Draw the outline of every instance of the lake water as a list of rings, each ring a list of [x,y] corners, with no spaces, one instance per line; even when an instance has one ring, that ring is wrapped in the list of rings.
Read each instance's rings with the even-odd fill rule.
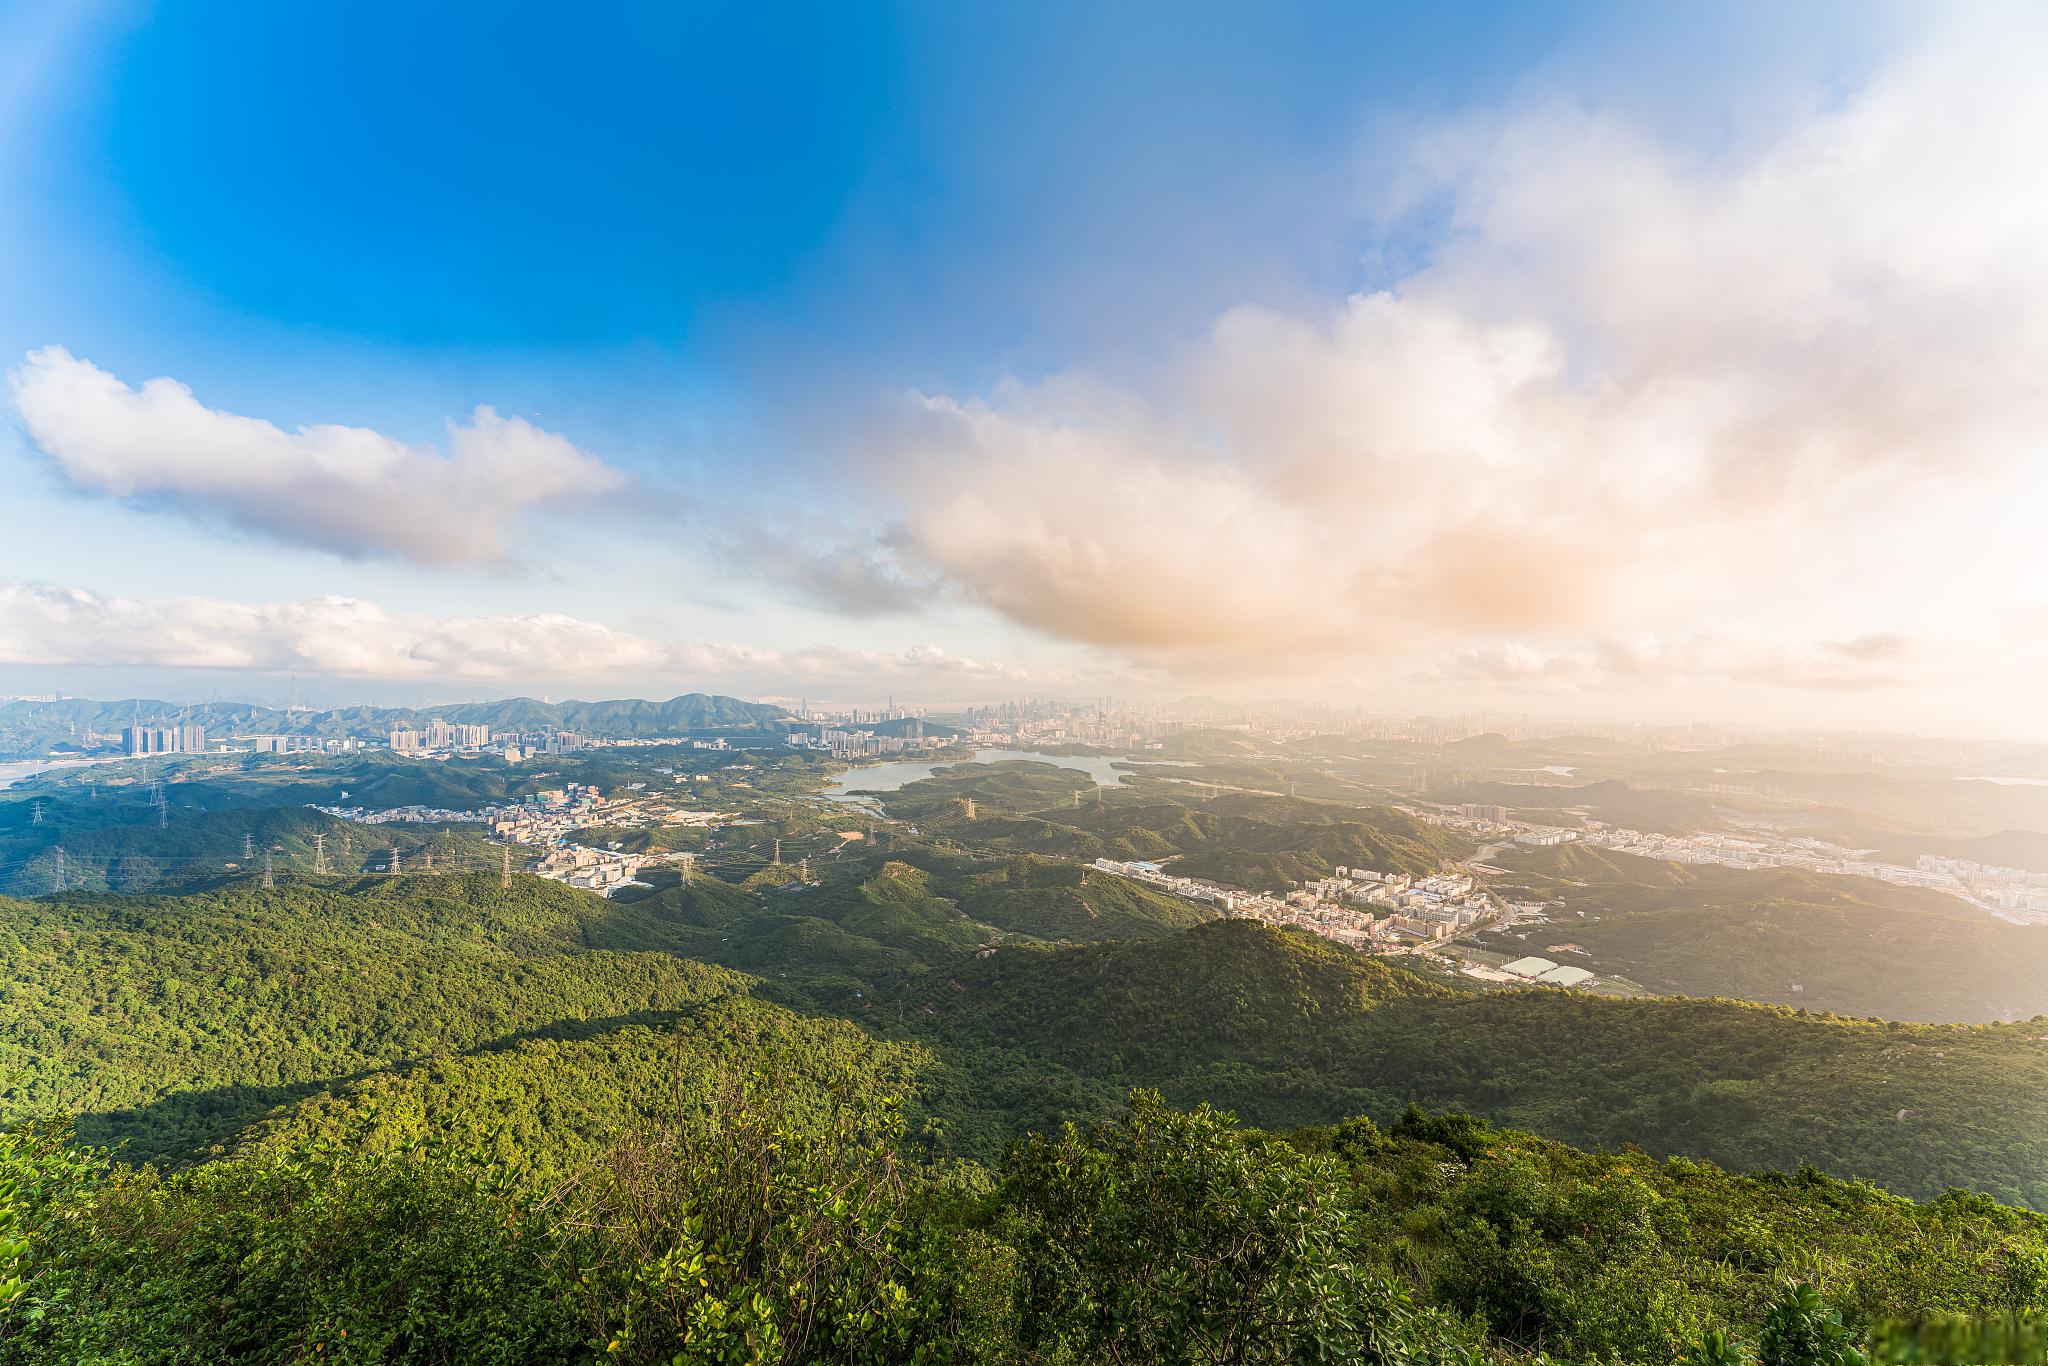
[[[1145,760],[1061,755],[1006,749],[984,749],[975,751],[972,760],[947,759],[936,761],[887,761],[850,770],[820,794],[830,799],[857,805],[872,805],[872,800],[855,794],[862,792],[892,792],[932,776],[936,772],[963,762],[992,763],[1011,761],[1041,762],[1086,773],[1099,786],[1115,786],[1126,776],[1114,766],[1118,764],[1144,764]]]
[[[51,760],[0,762],[0,790],[42,773],[114,761],[123,756],[98,756],[100,757]]]

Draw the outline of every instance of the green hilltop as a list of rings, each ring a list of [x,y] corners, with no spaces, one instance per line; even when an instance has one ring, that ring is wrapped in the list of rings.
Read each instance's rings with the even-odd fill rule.
[[[1851,877],[1786,869],[1754,870],[1670,863],[1576,844],[1514,854],[1500,860],[1527,884],[1521,894],[1547,900],[1556,923],[1508,936],[1483,936],[1481,942],[1519,956],[1565,940],[1580,946],[1599,971],[1668,994],[1723,994],[1844,1014],[1906,1020],[1979,1023],[2048,1014],[2048,928],[2010,924],[1946,893]]]

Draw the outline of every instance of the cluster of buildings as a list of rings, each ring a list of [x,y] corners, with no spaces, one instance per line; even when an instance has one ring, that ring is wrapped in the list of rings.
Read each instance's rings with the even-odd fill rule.
[[[898,728],[900,733],[889,733],[824,724],[791,730],[786,737],[786,744],[792,748],[825,752],[838,759],[878,758],[922,753],[952,744],[952,738],[927,736],[922,718],[909,718]]]
[[[337,806],[316,808],[327,814],[356,823],[482,824],[499,841],[538,847],[540,855],[525,866],[528,872],[607,895],[623,886],[640,885],[636,875],[648,865],[686,861],[688,854],[628,853],[581,844],[571,837],[588,827],[629,828],[688,826],[710,828],[736,821],[734,814],[679,808],[671,797],[638,782],[607,796],[591,785],[570,783],[561,788],[543,791],[521,802],[486,806],[472,811],[413,805],[376,810]]]
[[[457,754],[495,753],[513,764],[536,754],[557,755],[574,753],[597,746],[598,742],[575,732],[550,729],[530,734],[493,733],[487,725],[455,723],[436,718],[420,728],[394,728],[389,733],[389,748],[399,755],[411,757],[435,757]]]
[[[1507,807],[1495,805],[1463,804],[1456,806],[1424,806],[1401,804],[1396,808],[1426,824],[1455,829],[1487,839],[1508,841],[1528,847],[1550,847],[1575,841],[1580,838],[1581,831],[1572,828],[1548,826],[1511,819]]]
[[[1977,861],[1921,854],[1916,861],[1916,870],[1926,875],[1950,878],[1968,890],[1972,899],[1982,906],[2018,923],[2036,924],[2048,923],[2048,875],[2015,868],[1982,864]]]
[[[1482,980],[1505,983],[1520,983],[1574,988],[1583,986],[1595,980],[1595,974],[1587,969],[1575,966],[1562,966],[1547,958],[1528,956],[1504,964],[1495,969],[1474,964],[1464,967],[1466,974]]]
[[[158,754],[194,754],[207,752],[205,728],[196,725],[148,726],[138,724],[125,727],[121,732],[122,751],[130,757]]]
[[[477,811],[455,810],[418,805],[408,805],[385,809],[337,806],[317,806],[313,808],[328,815],[358,824],[372,825],[391,823],[448,824],[471,823],[490,823],[495,807]]]
[[[677,807],[673,799],[643,783],[635,783],[606,796],[590,785],[570,783],[559,789],[543,791],[521,803],[489,808],[486,814],[493,838],[539,847],[542,852],[527,871],[608,896],[620,887],[638,885],[638,873],[649,865],[688,861],[688,854],[632,853],[580,844],[570,837],[591,824],[621,829],[666,826],[716,827],[735,821],[735,815]]]
[[[1043,699],[1029,699],[967,709],[962,721],[972,744],[1026,749],[1048,745],[1082,744],[1102,748],[1130,750],[1156,746],[1164,728],[1158,718],[1105,701],[1077,702]]]
[[[1590,819],[1580,828],[1551,827],[1515,820],[1500,806],[1465,804],[1457,806],[1431,807],[1403,805],[1401,809],[1426,822],[1529,847],[1546,847],[1575,841],[1636,856],[1689,864],[1708,864],[1748,870],[1787,868],[1822,874],[1864,876],[1895,885],[1930,889],[1953,895],[2015,924],[2048,924],[2048,874],[1922,854],[1912,866],[1871,860],[1867,851],[1849,849],[1810,837],[1780,837],[1758,832],[1672,835],[1611,826]]]
[[[452,750],[480,750],[491,743],[492,735],[489,726],[477,724],[457,724],[436,717],[420,729],[394,728],[389,733],[390,749],[400,753]]]
[[[1449,873],[1420,879],[1340,866],[1331,877],[1307,881],[1280,895],[1250,891],[1176,874],[1156,862],[1097,859],[1091,866],[1103,872],[1132,879],[1179,896],[1215,904],[1228,916],[1298,927],[1357,949],[1396,951],[1439,942],[1473,930],[1499,915],[1499,906],[1466,875]]]

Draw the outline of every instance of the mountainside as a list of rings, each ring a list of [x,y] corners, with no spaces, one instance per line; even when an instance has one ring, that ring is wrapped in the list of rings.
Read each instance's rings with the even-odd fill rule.
[[[423,855],[435,858],[443,869],[491,866],[500,856],[469,827],[444,829],[387,823],[373,832],[308,807],[270,806],[195,811],[179,790],[175,805],[168,797],[164,817],[137,792],[89,798],[69,791],[33,802],[0,800],[0,895],[35,896],[62,890],[136,892],[168,885],[186,887],[262,866],[266,853],[278,870],[310,870],[320,858],[330,870],[353,873],[386,866],[388,850],[398,849],[402,865],[418,866]]]
[[[1686,1154],[1737,1169],[1812,1165],[1923,1197],[1960,1185],[2038,1207],[2048,1206],[2048,1022],[1969,1028],[1855,1022],[1721,1000],[1614,1000],[1551,990],[1461,993],[1295,932],[1222,920],[1160,942],[1007,950],[919,980],[905,1016],[916,1035],[941,1048],[995,1049],[1116,1084],[1156,1086],[1178,1103],[1225,1103],[1252,1123],[1283,1127],[1358,1113],[1390,1118],[1411,1102],[1456,1108],[1585,1146],[1638,1145],[1656,1154]]]
[[[2048,1306],[2048,1222],[1976,1193],[1919,1205],[1842,1177],[1931,1198],[1952,1186],[2048,1204],[2048,1021],[1982,1028],[1884,1025],[1713,1000],[1618,1001],[1550,990],[1475,993],[1293,931],[1214,920],[1176,930],[1176,901],[1105,900],[1083,869],[925,849],[799,882],[788,868],[750,888],[701,875],[617,902],[524,877],[245,879],[186,896],[71,895],[0,903],[0,1174],[31,1232],[41,1309],[32,1324],[0,1317],[0,1361],[244,1356],[296,1342],[305,1355],[464,1360],[669,1359],[668,1322],[859,1325],[850,1341],[963,1342],[986,1362],[1106,1359],[1141,1330],[1162,1361],[1208,1332],[1292,1341],[1305,1314],[1343,1347],[1336,1359],[1374,1359],[1347,1333],[1401,1342],[1410,1360],[1669,1363],[1713,1328],[1750,1332],[1830,1302],[1872,1341],[1924,1340],[1926,1322]],[[113,1169],[28,1118],[80,1110],[79,1133],[176,1170]],[[1194,1279],[1123,1301],[1127,1317],[1108,1327],[1090,1306],[1169,1271]],[[1222,1102],[1268,1133],[1177,1111],[1133,1087],[1183,1106]],[[1127,936],[1073,944],[1030,942],[1022,926]],[[820,1287],[876,1286],[881,1309],[848,1308]],[[1799,1308],[1781,1283],[1789,1274],[1817,1281],[1827,1300]]]
[[[1520,955],[1566,939],[1587,951],[1586,965],[1663,993],[1731,996],[1853,1015],[1920,1021],[1978,1023],[2048,1014],[2048,927],[2012,925],[1945,893],[1837,875],[1677,864],[1575,845],[1511,854],[1503,861],[1528,880],[1532,895],[1555,900],[1549,913],[1558,923],[1484,941]]]
[[[1272,890],[1303,879],[1327,876],[1338,866],[1368,867],[1387,872],[1426,875],[1472,852],[1472,843],[1390,807],[1338,808],[1270,793],[1214,789],[1155,775],[1090,792],[1083,776],[1046,763],[956,765],[884,797],[890,815],[970,838],[977,847],[1087,860],[1176,859],[1175,871],[1245,887]],[[965,819],[965,802],[971,797],[978,811],[972,823]]]
[[[1848,847],[1873,849],[1878,860],[1911,866],[1922,855],[1968,860],[1995,867],[2015,867],[2038,873],[2048,873],[2048,834],[2024,830],[2007,830],[1973,837],[1947,836],[1897,829],[1864,820],[1814,833]]]
[[[1571,1142],[1698,1156],[1736,1169],[1813,1165],[1922,1196],[1959,1184],[2039,1207],[2048,1193],[2048,1022],[1967,1028],[1859,1022],[1717,1000],[1613,1000],[1547,990],[1469,993],[1294,932],[1229,920],[1173,932],[1138,915],[1126,932],[1152,936],[1055,947],[1015,940],[975,957],[1002,933],[962,904],[1001,914],[1008,898],[967,873],[890,864],[863,880],[745,891],[708,879],[624,903],[522,878],[507,895],[488,877],[339,878],[262,890],[249,881],[183,897],[62,897],[0,902],[0,1055],[11,1076],[5,1115],[85,1111],[89,1134],[130,1138],[143,1155],[214,1141],[279,1103],[435,1052],[495,1046],[528,1031],[583,1038],[592,1022],[659,1024],[710,999],[760,990],[932,1049],[925,1106],[979,1153],[1060,1113],[1105,1114],[1129,1085],[1156,1086],[1179,1103],[1224,1103],[1254,1123],[1284,1128],[1365,1113],[1389,1120],[1410,1102],[1458,1108]],[[678,952],[761,974],[762,987]]]
[[[1541,824],[1577,825],[1574,809],[1588,811],[1592,817],[1612,825],[1678,835],[1692,834],[1715,824],[1716,808],[1712,801],[1691,794],[1636,786],[1615,779],[1583,784],[1555,783],[1466,782],[1429,793],[1432,800],[1448,803],[1466,803],[1504,806],[1520,818]]]
[[[1784,1333],[1846,1311],[1858,1337],[1908,1353],[1945,1331],[1958,1360],[1998,1360],[1983,1328],[1939,1325],[2044,1305],[2048,1220],[1958,1191],[1925,1206],[1795,1165],[1798,1154],[1931,1192],[1953,1179],[2043,1198],[2042,1038],[2020,1030],[1878,1027],[1707,1001],[1612,1002],[1548,991],[1474,996],[1294,933],[1223,921],[1159,938],[929,958],[863,1026],[748,998],[748,980],[650,947],[747,926],[756,896],[712,882],[622,906],[545,884],[420,878],[133,899],[78,897],[0,904],[11,1117],[82,1099],[133,1096],[135,1109],[91,1115],[93,1135],[133,1139],[128,1156],[220,1154],[167,1175],[112,1168],[30,1125],[0,1133],[0,1176],[26,1192],[34,1319],[0,1318],[0,1362],[301,1355],[347,1359],[666,1361],[709,1349],[747,1361],[751,1334],[837,1333],[879,1364],[941,1342],[958,1362],[1180,1361],[1195,1344],[1225,1360],[1246,1334],[1266,1344],[1250,1360],[1288,1361],[1306,1331],[1343,1361],[1669,1363],[1716,1330]],[[841,922],[894,917],[921,936],[948,874],[887,864],[876,882],[832,888]],[[944,1161],[954,1126],[994,1104],[1100,1118],[989,1152],[989,1167]],[[1604,1156],[1406,1104],[1414,1096],[1462,1104],[1624,1151]],[[1229,1096],[1271,1125],[1320,1116],[1292,1133],[1259,1133],[1127,1088]],[[1666,1152],[1775,1164],[1791,1174],[1738,1175]],[[1939,1127],[1889,1114],[1892,1105],[1941,1107]],[[1803,1301],[1781,1288],[1788,1275],[1818,1282]]]
[[[47,1113],[82,1113],[81,1131],[98,1141],[128,1140],[137,1156],[173,1155],[189,1144],[210,1142],[307,1088],[444,1050],[469,1048],[568,1020],[629,1019],[675,1011],[746,989],[737,974],[660,952],[583,947],[607,909],[601,900],[551,883],[521,878],[508,893],[492,878],[408,877],[288,884],[268,892],[243,880],[223,890],[182,897],[97,897],[79,894],[0,904],[0,1065],[10,1080],[0,1099],[0,1123]]]

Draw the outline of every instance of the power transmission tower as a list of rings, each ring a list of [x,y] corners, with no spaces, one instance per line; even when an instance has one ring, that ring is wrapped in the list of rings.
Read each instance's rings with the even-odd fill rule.
[[[400,856],[398,848],[394,846],[390,848],[388,870],[389,875],[396,876],[400,871]]]
[[[275,886],[272,851],[266,848],[263,852],[263,869],[261,886],[265,889],[273,889]]]
[[[807,857],[800,860],[799,881],[808,883],[809,879],[808,865],[809,861]]]
[[[53,849],[54,864],[52,892],[60,892],[65,890],[66,882],[65,851],[59,846]]]
[[[44,823],[44,811],[42,802],[38,799],[32,803],[32,825],[40,825]]]
[[[501,848],[501,874],[500,885],[501,889],[509,889],[511,885],[511,872],[510,847],[508,843]],[[687,881],[687,873],[684,880]]]
[[[428,874],[432,874],[434,870],[433,863],[433,853],[430,846],[423,852],[424,864],[424,872]]]
[[[324,853],[324,832],[314,834],[315,852],[315,874],[325,874],[327,870]]]
[[[965,820],[974,821],[977,817],[975,800],[971,797],[964,798]]]
[[[1072,805],[1074,809],[1079,809],[1081,803],[1082,789],[1074,789],[1072,796]]]
[[[776,865],[780,865],[782,861],[780,850],[781,839],[778,837],[773,840],[773,855],[772,862]]]
[[[245,861],[253,860],[255,850],[252,833],[245,832],[243,844],[243,857]]]
[[[687,888],[694,867],[696,854],[687,852],[682,855],[681,862],[681,877],[682,885]]]

